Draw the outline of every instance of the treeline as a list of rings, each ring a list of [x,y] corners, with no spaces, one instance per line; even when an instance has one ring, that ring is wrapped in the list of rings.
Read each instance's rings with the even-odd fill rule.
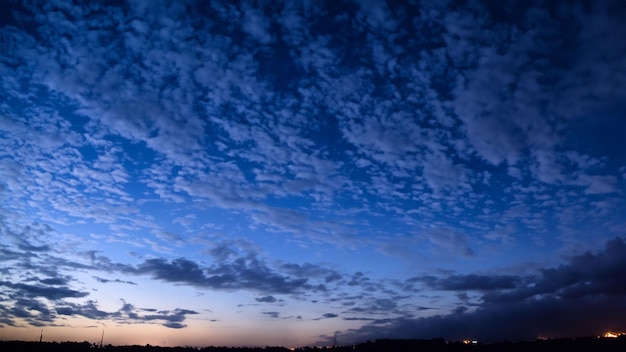
[[[390,339],[376,340],[351,346],[341,346],[326,348],[335,352],[384,352],[463,352],[545,352],[558,352],[562,351],[575,352],[626,352],[626,334],[617,338],[599,338],[595,337],[551,339],[530,341],[512,342],[504,342],[485,344],[479,342],[466,344],[460,341],[451,342],[443,339],[417,340],[398,340]],[[295,351],[314,352],[322,349],[305,347]]]
[[[304,352],[348,352],[421,352],[499,352],[503,351],[512,352],[546,351],[591,352],[601,351],[606,352],[626,352],[626,335],[615,338],[598,338],[594,337],[569,339],[554,339],[519,342],[504,342],[488,344],[477,343],[449,342],[442,339],[402,340],[384,339],[370,341],[353,345],[326,347],[306,347],[296,348],[295,351]],[[53,352],[81,352],[85,351],[128,352],[233,352],[287,352],[293,350],[283,347],[202,347],[164,347],[147,345],[143,346],[134,345],[130,346],[115,346],[109,345],[101,347],[87,342],[36,342],[14,341],[0,341],[0,351],[30,351]]]

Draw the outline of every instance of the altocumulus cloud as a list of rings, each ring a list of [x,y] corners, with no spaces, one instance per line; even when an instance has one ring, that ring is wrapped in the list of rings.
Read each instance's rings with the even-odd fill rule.
[[[353,338],[434,336],[496,338],[496,331],[511,338],[583,333],[581,329],[621,328],[617,315],[624,315],[623,254],[624,231],[626,160],[622,151],[626,94],[626,12],[621,1],[551,3],[339,1],[332,2],[130,1],[101,2],[79,7],[73,0],[53,1],[0,1],[0,232],[0,322],[3,326],[52,325],[72,316],[121,323],[152,323],[180,329],[205,307],[139,308],[125,301],[118,311],[99,299],[112,289],[144,290],[149,279],[185,292],[206,290],[221,294],[248,294],[250,316],[277,318],[300,316],[342,319],[367,324],[350,332]],[[607,242],[603,251],[572,255],[590,249]],[[302,302],[316,307],[315,314],[300,310]],[[262,310],[280,301],[281,312]]]

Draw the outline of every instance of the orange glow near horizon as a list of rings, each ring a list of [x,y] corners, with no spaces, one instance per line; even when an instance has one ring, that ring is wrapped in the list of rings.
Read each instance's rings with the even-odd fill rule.
[[[202,347],[211,346],[251,347],[274,345],[287,346],[304,346],[313,344],[317,342],[302,331],[311,332],[320,335],[328,330],[328,325],[323,325],[316,321],[306,321],[298,322],[285,326],[282,321],[268,321],[263,324],[256,324],[252,321],[237,324],[232,320],[218,321],[214,322],[209,320],[190,320],[188,326],[183,329],[171,329],[158,324],[120,324],[114,321],[102,321],[97,325],[85,318],[77,317],[71,317],[64,320],[65,325],[37,327],[29,327],[25,321],[20,322],[20,326],[6,326],[0,329],[0,340],[7,341],[13,340],[30,341],[39,341],[41,335],[44,342],[84,341],[99,344],[103,337],[103,345],[123,346],[128,345],[147,345],[171,347],[182,346]],[[276,336],[277,331],[281,331],[280,336]]]
[[[616,338],[623,335],[626,335],[626,332],[619,332],[607,331],[603,336],[603,337],[608,338]]]

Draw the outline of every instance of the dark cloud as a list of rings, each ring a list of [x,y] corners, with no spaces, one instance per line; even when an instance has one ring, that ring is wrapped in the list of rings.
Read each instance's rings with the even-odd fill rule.
[[[278,301],[277,300],[275,297],[271,296],[266,296],[262,297],[259,297],[254,299],[258,302],[271,303]]]
[[[108,312],[98,309],[96,302],[88,301],[84,304],[66,303],[56,308],[58,315],[81,316],[95,320],[108,319],[112,319],[120,323],[128,324],[137,323],[147,323],[156,322],[166,327],[170,328],[179,329],[187,326],[183,323],[187,315],[194,315],[199,313],[192,310],[183,309],[167,310],[161,311],[154,309],[147,309],[137,308],[133,305],[125,302],[119,310],[115,312]]]
[[[123,269],[126,273],[151,275],[153,278],[169,282],[189,284],[188,285],[215,289],[232,290],[244,289],[270,293],[293,293],[305,286],[307,279],[291,278],[275,271],[268,267],[264,262],[253,255],[239,257],[232,261],[221,263],[208,267],[202,267],[195,262],[182,258],[175,259],[171,261],[164,259],[150,259],[135,267],[127,267]]]
[[[67,287],[57,287],[45,286],[31,285],[19,283],[13,283],[4,281],[0,281],[0,286],[3,286],[14,291],[15,295],[29,297],[43,297],[52,300],[60,300],[66,298],[78,298],[87,296],[89,292],[82,292],[71,289]]]
[[[434,289],[442,290],[457,291],[472,290],[483,291],[509,289],[514,288],[522,281],[520,277],[510,275],[500,276],[492,276],[471,274],[469,275],[455,275],[444,278],[440,278],[433,276],[425,276],[413,278],[408,280],[409,282],[414,281],[422,282]]]
[[[312,320],[317,321],[325,319],[330,319],[338,317],[338,315],[334,313],[326,313],[321,316]]]
[[[176,309],[172,311],[158,311],[157,314],[149,314],[141,316],[137,316],[137,319],[141,321],[151,321],[155,320],[160,321],[165,321],[164,326],[172,328],[181,328],[187,326],[181,324],[185,319],[187,315],[194,315],[199,313],[192,310],[180,309]]]
[[[46,278],[48,279],[44,279],[40,280],[40,283],[47,285],[67,285],[69,281],[67,278]]]
[[[272,311],[268,312],[263,312],[261,313],[269,316],[272,318],[278,318],[280,314],[280,313],[275,311]]]
[[[23,251],[30,252],[45,252],[50,251],[51,247],[47,245],[36,246],[29,243],[25,241],[22,241],[22,242],[18,244],[18,248]]]
[[[120,323],[156,322],[168,327],[175,328],[186,327],[183,323],[187,315],[199,313],[192,310],[182,309],[176,309],[172,311],[159,311],[155,309],[138,309],[131,304],[126,303],[116,312],[108,312],[100,309],[96,301],[88,300],[83,303],[75,303],[75,299],[87,297],[89,293],[79,291],[63,286],[70,281],[69,277],[62,278],[32,279],[48,285],[33,285],[0,281],[0,286],[4,288],[0,293],[0,312],[4,317],[2,324],[13,326],[20,326],[16,319],[20,319],[32,326],[38,326],[54,325],[58,318],[65,316],[81,316],[89,319],[98,320],[112,319]]]
[[[53,311],[49,308],[47,304],[38,299],[26,298],[18,298],[15,302],[7,311],[6,317],[12,321],[12,317],[24,319],[28,324],[35,326],[42,326],[53,323],[56,317]]]
[[[137,283],[131,281],[116,279],[110,280],[112,279],[107,279],[96,276],[94,276],[94,280],[95,278],[98,282],[105,283],[121,283],[133,285],[137,285]]]
[[[392,315],[402,313],[398,306],[399,299],[395,300],[392,298],[388,298],[372,297],[365,300],[360,304],[353,307],[347,311],[352,313],[367,314],[377,314]]]
[[[158,259],[149,259],[137,266],[137,267],[134,271],[139,274],[150,274],[155,278],[162,280],[171,282],[194,283],[201,285],[206,279],[204,271],[197,263],[181,258],[175,259],[170,262],[165,259],[160,258]]]
[[[378,320],[374,318],[360,317],[345,317],[342,319],[350,321],[373,321]]]
[[[323,278],[326,283],[327,283],[339,280],[343,278],[342,274],[335,270],[323,267],[324,266],[307,263],[302,264],[290,263],[284,263],[281,267],[285,272],[300,278]]]
[[[0,218],[0,232],[15,243],[17,249],[23,253],[23,255],[31,255],[50,251],[51,249],[50,245],[46,244],[37,245],[33,242],[41,242],[43,238],[53,233],[53,229],[49,225],[40,223],[34,223],[27,225],[18,227],[20,231],[16,231],[8,226],[3,218]]]
[[[505,304],[496,304],[482,307],[473,312],[463,312],[426,318],[412,319],[408,318],[392,319],[385,326],[377,325],[367,325],[349,335],[352,341],[361,341],[371,338],[431,338],[442,337],[452,340],[473,338],[488,342],[508,340],[533,340],[541,336],[548,337],[563,337],[599,335],[611,329],[620,330],[626,328],[621,317],[626,313],[626,302],[622,299],[611,299],[604,296],[595,298],[578,298],[567,301],[553,298],[531,301],[514,302]]]
[[[623,317],[626,312],[626,286],[621,278],[626,270],[626,245],[623,239],[617,238],[607,242],[604,250],[597,253],[590,252],[572,257],[567,263],[554,268],[541,269],[537,275],[522,279],[506,276],[495,276],[490,279],[486,276],[454,276],[439,279],[432,277],[418,279],[438,289],[455,290],[476,290],[485,292],[477,309],[472,309],[462,306],[452,314],[413,319],[406,317],[394,319],[387,325],[371,324],[349,333],[354,342],[376,337],[405,338],[409,337],[426,338],[443,337],[447,339],[475,338],[487,341],[534,339],[540,336],[552,337],[585,336],[600,334],[608,330],[625,330],[626,326]]]
[[[23,253],[21,252],[14,251],[8,248],[8,246],[2,245],[0,245],[0,261],[7,261],[19,259],[23,257]]]
[[[618,297],[626,294],[626,281],[615,279],[622,275],[626,269],[626,246],[623,239],[617,238],[606,243],[604,251],[595,254],[590,252],[573,257],[568,264],[563,264],[556,268],[542,269],[539,275],[526,279],[525,285],[512,290],[486,293],[482,298],[487,302],[507,302],[549,296],[566,300],[581,297],[588,297],[596,295],[605,295]]]
[[[66,315],[70,316],[75,315],[82,316],[91,319],[97,320],[102,319],[109,318],[112,314],[101,310],[97,308],[97,303],[90,300],[83,304],[67,303],[63,304],[56,308],[56,312],[60,315]]]
[[[355,272],[350,279],[347,284],[350,286],[355,286],[369,283],[370,279],[365,276],[365,274],[359,271],[360,272]]]

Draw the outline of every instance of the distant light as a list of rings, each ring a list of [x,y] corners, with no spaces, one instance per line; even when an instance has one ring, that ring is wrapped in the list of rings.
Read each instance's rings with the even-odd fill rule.
[[[478,341],[476,340],[464,339],[460,341],[463,343],[466,344],[478,344]]]
[[[617,332],[607,331],[603,336],[603,337],[608,338],[616,338],[623,335],[626,335],[626,332]]]

